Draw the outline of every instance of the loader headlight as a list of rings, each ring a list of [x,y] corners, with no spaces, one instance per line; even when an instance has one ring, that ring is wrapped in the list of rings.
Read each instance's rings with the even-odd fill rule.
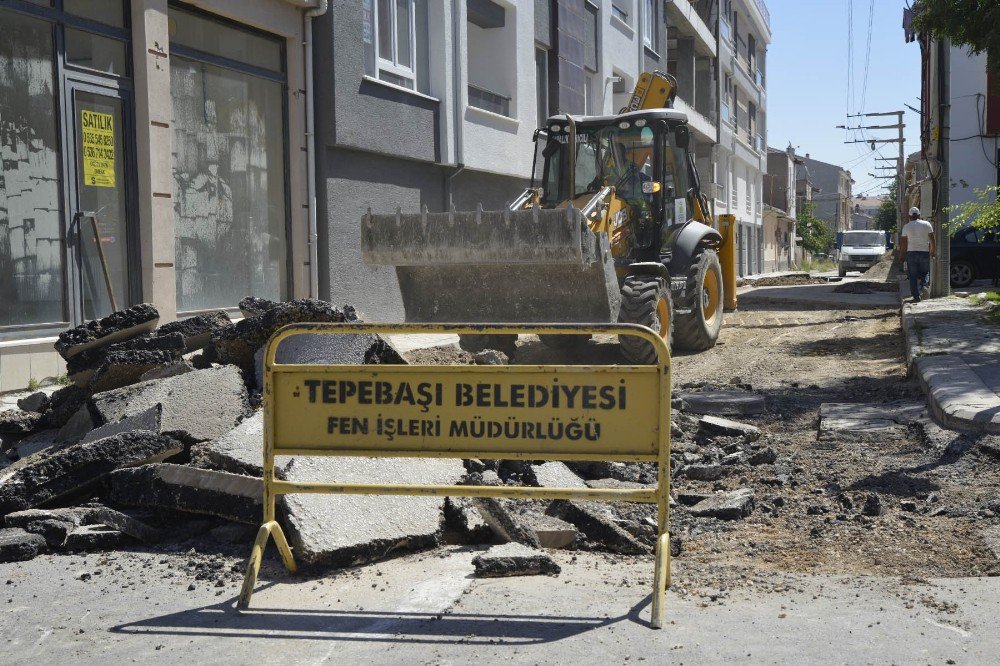
[[[561,125],[553,124],[555,125],[550,126],[550,130],[555,133],[559,133],[563,131],[563,129]]]

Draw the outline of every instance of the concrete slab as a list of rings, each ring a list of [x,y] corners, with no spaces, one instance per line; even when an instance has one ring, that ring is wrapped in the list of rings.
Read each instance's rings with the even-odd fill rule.
[[[519,514],[524,523],[534,531],[542,548],[557,549],[569,547],[576,539],[579,533],[575,526],[554,516],[530,513]]]
[[[884,404],[856,403],[823,403],[820,407],[820,416],[819,433],[821,438],[841,433],[903,433],[910,424],[923,422],[929,418],[925,404],[909,401],[898,401]]]
[[[134,431],[144,431],[156,433],[161,432],[162,412],[162,406],[158,403],[132,416],[127,416],[119,421],[107,423],[90,431],[82,438],[81,442],[90,442],[122,433]]]
[[[676,393],[676,397],[681,400],[681,409],[691,413],[707,415],[754,415],[763,413],[766,409],[766,401],[764,396],[747,392],[730,390],[700,391],[681,391]]]
[[[214,465],[228,472],[259,477],[263,476],[263,410],[258,410],[247,417],[236,427],[220,437],[199,447],[199,451],[203,452]]]
[[[699,421],[699,430],[710,436],[736,436],[744,438],[745,441],[755,441],[760,438],[761,433],[760,429],[752,425],[739,422],[712,415],[705,415]]]
[[[254,356],[276,330],[287,324],[299,322],[342,322],[354,319],[353,310],[346,312],[326,302],[313,299],[302,299],[281,303],[254,316],[246,318],[214,333],[212,337],[212,343],[220,363],[234,364],[247,371],[254,370]]]
[[[381,336],[370,334],[349,335],[305,335],[293,337],[282,342],[276,353],[276,361],[280,363],[297,364],[364,364],[371,363],[394,364],[407,364],[401,355]],[[263,358],[264,348],[260,347],[254,355],[255,376],[258,387],[263,387]]]
[[[447,497],[443,509],[446,527],[451,532],[459,536],[463,543],[488,543],[492,541],[493,532],[480,513],[478,509],[469,498],[459,497]]]
[[[88,488],[116,469],[164,459],[183,451],[182,443],[172,438],[148,432],[137,431],[124,433],[92,442],[70,445],[49,455],[37,454],[23,461],[23,465],[0,481],[0,515],[35,507]]]
[[[586,482],[567,467],[565,463],[558,461],[552,461],[537,465],[533,465],[532,468],[538,486],[542,487],[557,488],[588,488]]]
[[[297,559],[306,565],[346,566],[377,560],[397,551],[431,547],[437,543],[441,525],[444,498],[429,497],[294,494],[283,496],[283,502],[291,539]],[[381,483],[455,484],[464,476],[464,467],[459,459],[362,458],[346,457],[295,457],[283,470],[288,481],[327,481]]]
[[[517,543],[508,543],[491,547],[485,552],[473,558],[472,562],[475,569],[475,575],[479,577],[499,577],[541,575],[558,575],[561,570],[558,564],[547,554],[543,550],[536,549]]]
[[[608,509],[600,503],[557,500],[551,503],[546,513],[562,519],[574,525],[590,539],[604,545],[607,549],[620,554],[647,554],[652,550],[634,537],[634,536],[617,525]]]
[[[734,491],[717,493],[699,502],[689,509],[691,515],[699,517],[712,517],[727,520],[738,520],[751,514],[755,505],[755,495],[753,490],[745,488]]]
[[[98,524],[79,526],[68,534],[63,547],[69,551],[100,551],[116,549],[121,543],[124,535],[114,527]]]
[[[237,522],[260,525],[262,517],[262,505],[263,485],[260,479],[181,465],[162,463],[141,466],[117,471],[109,475],[106,483],[111,501],[125,505],[169,509],[184,512],[216,516]]]
[[[19,562],[33,559],[42,550],[46,549],[46,541],[41,535],[30,533],[20,528],[5,528],[0,530],[0,562]]]
[[[508,509],[508,500],[498,498],[482,497],[473,500],[483,519],[500,541],[505,542],[519,542],[534,548],[541,547],[539,539],[533,529],[516,514]]]
[[[222,436],[236,426],[249,412],[248,395],[239,369],[233,366],[222,366],[138,384],[94,395],[91,401],[94,412],[106,422],[116,422],[130,416],[135,416],[158,404],[162,405],[161,420],[161,432],[172,433],[191,441],[206,441]]]
[[[763,287],[747,289],[739,292],[739,301],[744,304],[749,303],[775,302],[779,303],[859,310],[864,309],[881,309],[898,306],[900,301],[898,293],[888,292],[854,293],[836,292],[837,283],[829,284],[817,284]]]

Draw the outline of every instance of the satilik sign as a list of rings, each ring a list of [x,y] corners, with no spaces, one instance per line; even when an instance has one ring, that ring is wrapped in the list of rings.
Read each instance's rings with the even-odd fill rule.
[[[669,474],[669,354],[661,339],[651,329],[633,325],[410,325],[302,324],[282,328],[272,339],[265,350],[264,433],[264,520],[252,553],[240,599],[241,608],[249,603],[264,546],[273,535],[288,569],[295,571],[294,559],[275,517],[275,496],[298,492],[503,497],[647,502],[659,504],[659,521],[652,615],[652,626],[661,626],[663,591],[669,580],[668,512]],[[614,366],[522,365],[500,366],[329,365],[280,364],[275,361],[278,345],[291,336],[445,332],[454,333],[612,334],[641,336],[656,347],[661,362],[648,366]],[[654,489],[603,489],[317,483],[291,483],[274,478],[275,455],[395,456],[551,460],[654,461],[659,464],[659,485]]]

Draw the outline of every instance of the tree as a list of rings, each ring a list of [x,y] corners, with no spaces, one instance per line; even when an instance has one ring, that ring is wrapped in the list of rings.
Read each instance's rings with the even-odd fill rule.
[[[811,202],[804,202],[798,207],[797,218],[797,231],[802,239],[802,247],[811,254],[827,254],[833,246],[835,238],[833,233],[825,223],[814,215],[815,204]]]
[[[951,215],[949,226],[953,229],[959,229],[970,226],[983,230],[988,230],[1000,228],[1000,187],[994,186],[983,188],[974,189],[975,198],[965,203],[949,206],[947,210]]]
[[[873,223],[875,228],[884,231],[895,231],[897,227],[898,210],[895,202],[888,198],[885,198],[874,216]]]
[[[954,45],[967,47],[973,54],[987,53],[989,68],[994,71],[1000,71],[1000,32],[997,28],[1000,23],[1000,0],[920,0],[914,7],[913,27],[916,32],[929,35],[937,39],[950,39]]]

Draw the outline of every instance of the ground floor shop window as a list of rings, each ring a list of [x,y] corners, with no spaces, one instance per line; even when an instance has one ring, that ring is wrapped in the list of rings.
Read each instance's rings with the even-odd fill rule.
[[[0,326],[18,326],[49,323],[66,322],[60,162],[52,28],[49,22],[0,10],[0,113],[0,298]]]
[[[172,44],[171,75],[175,228],[177,307],[182,312],[234,306],[246,294],[277,300],[287,296],[287,252],[286,241],[287,207],[284,87],[283,81],[255,71],[241,71],[241,63],[230,59],[233,49],[217,56]],[[185,13],[185,21],[200,20],[203,35],[216,28],[229,41],[235,28]],[[280,41],[270,39],[266,44],[277,51],[282,62]],[[209,49],[210,39],[197,46]]]

